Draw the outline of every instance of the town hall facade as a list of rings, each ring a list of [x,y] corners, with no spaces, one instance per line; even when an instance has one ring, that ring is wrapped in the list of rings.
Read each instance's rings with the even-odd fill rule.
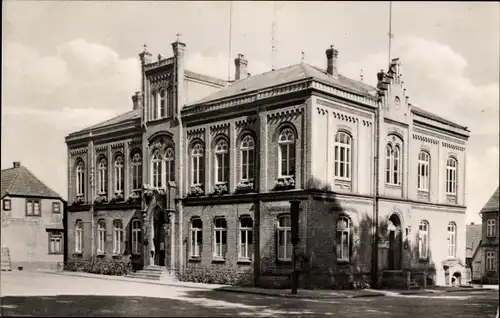
[[[174,57],[154,60],[146,48],[141,54],[142,90],[133,96],[133,109],[117,117],[68,136],[68,253],[69,261],[99,257],[108,260],[131,260],[135,267],[162,266],[171,273],[195,271],[240,277],[239,283],[267,286],[284,286],[289,282],[292,260],[290,201],[299,201],[299,220],[296,270],[300,270],[299,282],[302,287],[340,287],[360,281],[372,283],[374,271],[380,279],[412,276],[428,284],[448,285],[460,283],[465,271],[466,150],[469,130],[411,104],[402,80],[400,60],[393,59],[387,72],[378,73],[378,86],[373,87],[338,74],[338,50],[332,46],[326,50],[326,70],[302,63],[256,75],[248,75],[246,57],[240,54],[235,60],[236,68],[235,81],[229,82],[188,71],[184,65],[185,44],[177,41],[172,44]]]

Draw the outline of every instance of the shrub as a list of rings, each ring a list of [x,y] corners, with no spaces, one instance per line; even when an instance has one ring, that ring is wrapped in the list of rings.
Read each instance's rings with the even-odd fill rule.
[[[178,272],[176,276],[179,281],[211,284],[234,285],[251,285],[252,283],[251,274],[242,270],[234,265],[232,268],[216,269],[211,267],[201,266],[196,267],[188,267]]]
[[[88,273],[108,275],[118,276],[122,276],[132,271],[132,267],[129,261],[126,262],[119,260],[108,261],[104,260],[98,260],[95,258],[88,260],[75,261],[67,262],[64,266],[64,270],[72,272],[83,272]]]

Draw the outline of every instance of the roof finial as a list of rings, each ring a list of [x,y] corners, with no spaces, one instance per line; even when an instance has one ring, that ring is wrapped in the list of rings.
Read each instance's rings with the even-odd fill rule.
[[[146,53],[147,51],[147,46],[145,43],[143,46],[143,52]]]
[[[301,56],[302,54],[301,58],[301,62],[304,62],[305,55],[304,51],[301,51]]]
[[[177,34],[176,32],[177,42],[180,42],[180,37],[182,34],[181,35],[179,32]]]

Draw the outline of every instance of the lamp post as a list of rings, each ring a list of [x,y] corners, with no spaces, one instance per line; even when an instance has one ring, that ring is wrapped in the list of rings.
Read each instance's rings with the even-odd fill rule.
[[[299,213],[300,201],[296,200],[292,200],[294,201],[290,201],[291,207],[291,232],[292,254],[292,281],[291,294],[297,294],[298,277],[298,273],[296,269],[296,246],[300,240],[299,235]]]

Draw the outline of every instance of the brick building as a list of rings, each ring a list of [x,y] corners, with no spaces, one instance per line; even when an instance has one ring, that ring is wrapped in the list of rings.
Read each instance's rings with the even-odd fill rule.
[[[26,269],[56,268],[62,266],[64,259],[64,248],[65,240],[64,233],[65,203],[61,196],[41,182],[28,168],[22,166],[20,162],[14,162],[13,167],[1,171],[1,193],[2,207],[1,223],[2,267],[6,266],[15,269],[19,267]]]
[[[292,266],[290,200],[299,200],[299,243],[297,249],[300,285],[330,287],[361,280],[369,281],[375,266],[382,279],[426,272],[430,282],[443,285],[457,283],[465,273],[465,180],[467,129],[411,104],[401,79],[400,61],[394,58],[387,72],[379,72],[377,88],[338,74],[337,64],[338,51],[332,46],[326,50],[326,70],[303,63],[252,76],[247,73],[248,60],[241,54],[235,59],[236,68],[235,81],[230,83],[188,71],[184,66],[184,43],[174,42],[174,57],[153,61],[146,50],[140,54],[142,65],[142,88],[134,97],[134,109],[123,115],[67,137],[69,186],[70,207],[68,248],[78,257],[89,257],[97,245],[103,257],[131,257],[139,264],[164,266],[169,269],[240,275],[242,281],[262,285],[278,285],[287,283]]]

